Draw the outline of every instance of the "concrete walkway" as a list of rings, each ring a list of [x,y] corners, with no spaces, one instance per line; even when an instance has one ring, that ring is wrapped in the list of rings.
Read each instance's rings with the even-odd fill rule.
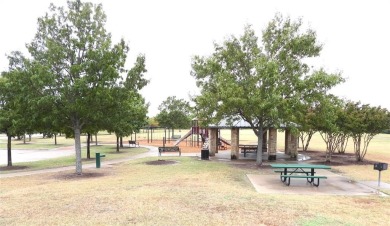
[[[63,167],[47,169],[37,170],[32,171],[14,172],[0,174],[0,179],[3,178],[15,177],[20,176],[24,176],[40,174],[45,173],[51,173],[71,170],[75,170],[75,166],[66,166],[68,167]],[[137,159],[154,156],[158,156],[158,149],[157,147],[149,146],[142,146],[140,147],[148,148],[150,150],[148,152],[125,158],[121,159],[102,161],[101,164],[102,167],[109,165],[120,163],[132,160]],[[95,163],[89,163],[87,164],[83,164],[82,167],[84,169],[93,168],[97,167]],[[60,153],[60,150],[57,150],[58,157],[62,156],[65,153]],[[38,160],[36,159],[41,160],[36,155],[33,159],[36,161]],[[71,154],[74,154],[74,150],[72,148],[71,150]],[[35,155],[40,153],[39,151],[35,152],[34,150]],[[21,158],[26,161],[25,156]],[[67,152],[67,150],[62,150],[62,152]],[[30,151],[29,155],[34,155]],[[69,149],[69,147],[65,148],[63,149]]]
[[[70,156],[75,154],[73,146],[67,146],[65,147],[61,147],[53,149],[13,149],[12,152],[12,163],[29,162],[61,157]],[[7,164],[7,150],[3,149],[1,150],[0,151],[0,164]]]
[[[308,195],[344,195],[348,196],[365,195],[373,195],[388,196],[378,190],[381,189],[390,189],[390,184],[382,182],[378,188],[378,181],[352,181],[348,178],[334,173],[328,170],[317,170],[317,174],[327,176],[327,179],[320,180],[320,186],[318,187],[313,186],[304,179],[291,179],[291,184],[288,186],[281,182],[279,173],[275,173],[270,169],[268,174],[263,171],[258,174],[246,174],[249,180],[257,192],[265,194],[285,194]],[[277,162],[284,163],[299,163],[310,159],[309,157],[300,154],[296,161],[290,159],[290,157],[282,152],[277,152]],[[220,151],[215,156],[210,158],[213,160],[222,161],[230,161],[230,150]],[[247,153],[246,158],[241,152],[238,159],[245,160],[256,160],[256,153]],[[264,165],[269,165],[267,152],[263,154]]]

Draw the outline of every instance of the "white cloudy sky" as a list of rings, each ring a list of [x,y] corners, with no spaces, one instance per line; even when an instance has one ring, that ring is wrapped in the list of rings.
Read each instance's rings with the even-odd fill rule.
[[[308,0],[280,0],[276,1],[244,0],[237,1],[229,0],[190,0],[186,1],[163,0],[90,0],[95,3],[102,3],[107,16],[107,30],[112,33],[115,42],[123,38],[131,44],[128,63],[130,67],[138,53],[145,53],[148,72],[147,77],[151,82],[142,92],[146,99],[150,103],[149,116],[153,116],[158,113],[157,106],[169,96],[187,99],[189,95],[197,93],[194,79],[190,76],[191,66],[191,57],[195,55],[207,55],[212,53],[214,41],[220,43],[229,35],[241,35],[246,24],[252,24],[259,37],[261,32],[277,12],[294,19],[301,17],[305,24],[316,31],[319,42],[325,44],[321,56],[314,63],[332,72],[341,71],[343,76],[347,79],[346,83],[335,88],[333,92],[341,97],[390,109],[390,99],[387,92],[390,87],[389,79],[390,27],[390,1],[384,0],[366,1]],[[5,55],[15,50],[25,51],[25,43],[30,42],[36,31],[37,18],[44,15],[48,8],[50,2],[65,6],[66,0],[14,0],[0,2],[0,71],[6,70],[8,63]]]

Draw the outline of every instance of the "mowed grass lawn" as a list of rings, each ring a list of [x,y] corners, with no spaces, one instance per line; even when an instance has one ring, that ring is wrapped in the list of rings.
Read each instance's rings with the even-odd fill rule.
[[[82,164],[95,163],[95,153],[105,154],[105,157],[101,161],[121,159],[147,152],[148,149],[140,147],[129,147],[128,144],[124,143],[124,147],[120,148],[119,152],[116,151],[116,146],[111,143],[99,143],[96,147],[95,142],[91,143],[90,150],[90,159],[87,159],[87,153],[86,142],[82,142]],[[13,162],[12,167],[7,167],[6,164],[0,164],[0,174],[16,172],[17,171],[24,171],[39,170],[49,168],[54,168],[70,166],[75,166],[75,154],[70,154],[72,155],[45,160],[22,162]],[[55,152],[63,148],[68,149],[70,153],[74,153],[74,139],[67,139],[62,136],[57,137],[57,145],[54,144],[54,139],[42,138],[34,137],[32,140],[25,143],[21,140],[12,139],[12,150],[22,149],[25,150],[43,150]],[[2,154],[2,162],[6,163],[7,153],[6,149],[1,148]],[[100,137],[110,137],[108,139],[115,140],[114,135],[106,135]],[[2,147],[6,147],[6,144],[3,139],[3,143]],[[12,155],[12,160],[16,157]]]
[[[0,225],[173,225],[344,225],[388,225],[390,221],[390,198],[382,196],[349,196],[262,194],[255,191],[245,174],[272,174],[271,169],[251,167],[237,167],[237,164],[224,161],[201,161],[195,157],[169,157],[163,156],[134,160],[115,165],[105,166],[99,169],[84,169],[83,176],[76,176],[73,170],[65,172],[45,174],[24,177],[0,178]],[[377,180],[378,173],[371,164],[358,164],[356,165],[332,166],[333,170],[354,180]],[[380,161],[390,163],[390,135],[378,135],[373,139],[366,157],[367,161]],[[323,151],[324,145],[317,134],[312,141],[311,150]],[[389,171],[382,171],[382,182],[390,183]],[[175,164],[148,165],[149,162],[165,163],[175,160]],[[282,134],[279,134],[278,149],[282,149]],[[348,147],[347,152],[352,154],[352,148]],[[245,138],[245,133],[240,137]]]
[[[390,221],[390,201],[388,197],[374,196],[315,196],[274,194],[268,195],[257,193],[247,178],[246,173],[264,173],[268,169],[242,168],[230,163],[214,161],[201,161],[194,157],[161,157],[165,162],[156,157],[131,161],[99,169],[84,170],[83,176],[75,176],[73,171],[32,176],[1,179],[0,201],[0,225],[169,225],[333,225],[387,225]],[[153,161],[164,163],[171,161],[177,161],[173,165],[147,165]]]

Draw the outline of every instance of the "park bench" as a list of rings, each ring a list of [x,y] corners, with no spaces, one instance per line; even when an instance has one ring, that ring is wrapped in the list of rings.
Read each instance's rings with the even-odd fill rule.
[[[306,178],[308,182],[313,184],[314,186],[318,187],[319,185],[320,179],[327,179],[327,177],[325,176],[313,175],[294,175],[288,174],[290,175],[283,175],[283,174],[279,177],[286,179],[287,179],[285,183],[288,187],[290,184],[290,179],[293,178]],[[314,179],[317,179],[317,183],[314,182]]]
[[[158,147],[159,155],[160,157],[162,153],[163,152],[179,152],[179,156],[181,156],[181,152],[179,147],[177,146],[167,146],[163,147]]]
[[[135,147],[136,146],[140,147],[139,146],[139,142],[133,141],[134,140],[129,140],[129,148],[131,145]]]

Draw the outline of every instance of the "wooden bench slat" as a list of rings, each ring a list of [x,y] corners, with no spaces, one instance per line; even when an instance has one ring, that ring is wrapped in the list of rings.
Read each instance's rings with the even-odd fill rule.
[[[179,152],[179,156],[181,156],[181,152],[179,147],[177,146],[166,146],[164,147],[158,147],[159,152],[159,156],[161,156],[161,153],[164,152]]]

